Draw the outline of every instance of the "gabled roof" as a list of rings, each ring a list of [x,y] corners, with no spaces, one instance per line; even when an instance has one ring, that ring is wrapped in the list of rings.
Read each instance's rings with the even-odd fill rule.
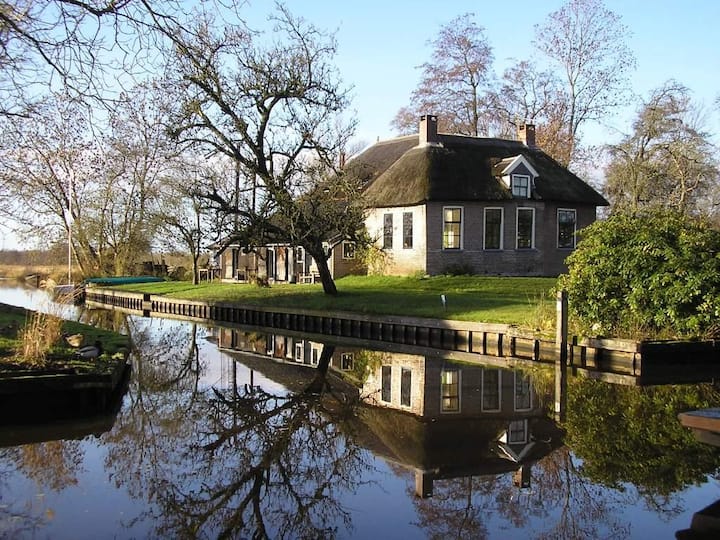
[[[376,206],[406,206],[434,201],[493,201],[512,200],[512,195],[501,179],[502,173],[496,169],[499,163],[510,158],[503,169],[520,159],[537,172],[531,199],[600,206],[605,206],[609,203],[593,188],[538,148],[529,147],[519,141],[438,134],[439,144],[418,146],[419,137],[414,135],[376,143],[348,162],[349,166],[357,167],[367,184],[365,191],[369,201]]]
[[[511,174],[519,165],[523,165],[534,178],[538,176],[538,173],[529,161],[522,154],[506,158],[497,163],[493,169],[493,175],[497,177]]]

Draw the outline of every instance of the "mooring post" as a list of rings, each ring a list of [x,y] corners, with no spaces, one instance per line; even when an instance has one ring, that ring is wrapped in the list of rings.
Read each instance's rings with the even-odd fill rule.
[[[557,293],[556,349],[557,355],[555,367],[555,417],[556,421],[565,422],[567,399],[567,372],[568,350],[568,298],[567,291],[562,290]]]

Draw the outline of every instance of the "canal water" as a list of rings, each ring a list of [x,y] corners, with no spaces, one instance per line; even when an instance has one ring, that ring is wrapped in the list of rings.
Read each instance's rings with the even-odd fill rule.
[[[53,305],[42,292],[0,288],[0,302],[50,311],[128,334],[132,342],[132,377],[121,404],[113,413],[46,425],[0,425],[0,537],[15,538],[471,538],[674,538],[677,531],[689,528],[693,514],[720,498],[720,449],[698,442],[677,420],[678,411],[720,405],[719,385],[670,385],[645,388],[621,386],[571,377],[568,386],[568,414],[562,426],[553,421],[553,369],[515,370],[454,362],[449,359],[331,345],[253,328],[207,328],[188,322]]]

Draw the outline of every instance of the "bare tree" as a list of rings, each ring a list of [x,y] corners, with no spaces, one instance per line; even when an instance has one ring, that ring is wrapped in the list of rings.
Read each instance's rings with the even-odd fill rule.
[[[34,106],[32,115],[6,116],[3,128],[5,136],[0,159],[2,163],[0,211],[16,223],[22,235],[52,242],[71,242],[74,257],[84,276],[118,274],[130,271],[139,257],[148,251],[154,232],[159,181],[176,152],[165,136],[162,107],[154,101],[158,94],[143,87],[112,113],[107,133],[101,136],[93,133],[91,125],[98,129],[100,124],[93,121],[87,109],[76,101],[65,96],[56,96]]]
[[[75,102],[63,96],[55,96],[36,105],[33,119],[25,115],[6,117],[3,123],[3,144],[0,155],[2,186],[0,201],[0,212],[17,225],[15,231],[22,236],[40,238],[53,242],[68,241],[70,231],[74,231],[73,244],[75,254],[83,272],[88,270],[86,263],[95,256],[89,252],[84,256],[78,256],[78,249],[92,236],[91,232],[81,232],[74,224],[84,219],[87,209],[85,202],[95,196],[99,173],[103,168],[100,148],[89,132],[87,118],[88,112]]]
[[[633,124],[633,131],[619,143],[608,148],[611,160],[606,170],[606,189],[615,211],[636,211],[642,207],[655,206],[670,206],[683,213],[696,212],[704,206],[703,200],[717,186],[719,170],[714,148],[703,125],[703,113],[693,102],[688,89],[675,81],[669,81],[661,87],[653,91],[649,99],[643,103]]]
[[[488,109],[487,91],[493,54],[482,27],[475,23],[473,13],[465,13],[442,26],[436,38],[429,43],[433,48],[431,60],[421,65],[422,75],[417,87],[412,93],[409,106],[401,109],[392,122],[393,127],[403,134],[416,131],[418,118],[423,114],[429,113],[438,114],[440,131],[476,136],[489,133],[492,117]]]
[[[264,37],[240,25],[220,24],[207,15],[189,27],[159,26],[172,42],[169,77],[180,91],[171,132],[180,142],[208,152],[228,156],[251,184],[254,205],[242,206],[218,193],[208,194],[220,210],[238,216],[238,227],[225,242],[239,241],[253,247],[272,240],[303,246],[316,262],[325,293],[335,294],[336,287],[328,267],[326,243],[333,235],[354,240],[362,225],[357,182],[351,182],[348,175],[335,174],[340,155],[353,131],[354,123],[343,125],[339,120],[348,103],[348,94],[331,62],[336,47],[334,39],[301,19],[294,17],[282,5],[278,11],[272,36]]]
[[[562,70],[564,78],[564,127],[569,145],[568,160],[562,162],[566,165],[572,161],[579,143],[581,127],[589,121],[601,120],[616,107],[627,102],[628,86],[628,72],[635,67],[635,59],[627,44],[629,33],[618,15],[606,8],[601,0],[570,0],[558,10],[550,14],[543,25],[537,25],[535,43],[538,49],[544,53]]]
[[[222,220],[228,216],[219,216],[213,210],[205,194],[209,191],[224,193],[227,182],[224,171],[220,171],[209,163],[199,164],[186,157],[179,160],[176,171],[166,178],[161,191],[158,215],[158,243],[170,249],[182,249],[189,252],[193,263],[193,284],[199,284],[199,261],[203,251],[207,249],[211,243],[219,241],[220,232],[223,228]],[[220,163],[221,167],[227,163]]]
[[[119,92],[133,86],[153,73],[161,59],[157,52],[162,41],[162,35],[152,31],[157,21],[181,21],[191,17],[192,8],[180,0],[173,0],[151,3],[145,0],[51,0],[40,2],[29,0],[19,0],[12,2],[0,1],[0,116],[27,114],[33,104],[44,97],[48,90],[67,93],[76,99],[91,100],[96,104],[113,104],[120,97]],[[235,12],[236,2],[218,0],[214,6]]]
[[[500,86],[492,95],[493,108],[497,116],[499,136],[515,139],[518,126],[527,123],[534,123],[537,128],[537,145],[561,163],[568,163],[572,149],[565,129],[567,113],[567,109],[559,79],[551,71],[539,71],[530,61],[519,61],[504,72]]]

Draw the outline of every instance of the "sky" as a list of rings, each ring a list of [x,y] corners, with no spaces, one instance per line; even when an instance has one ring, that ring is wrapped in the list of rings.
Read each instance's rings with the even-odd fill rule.
[[[494,51],[494,71],[498,77],[514,60],[532,58],[535,25],[543,24],[549,15],[565,3],[560,0],[515,0],[508,2],[481,0],[367,0],[353,1],[331,0],[286,0],[286,4],[292,12],[323,29],[336,32],[338,47],[336,62],[344,82],[353,86],[353,106],[359,122],[356,140],[368,143],[396,136],[389,124],[399,109],[407,104],[420,76],[419,65],[430,60],[431,50],[427,42],[436,36],[441,25],[464,13],[474,13]],[[720,16],[720,0],[605,0],[605,6],[619,15],[631,34],[628,45],[637,59],[637,69],[631,74],[631,87],[639,97],[647,98],[650,92],[671,78],[690,88],[696,101],[708,108],[708,130],[720,133],[720,121],[713,102],[720,94],[720,44],[717,27]],[[604,144],[614,142],[629,131],[637,103],[605,121],[603,126],[589,126],[585,133],[588,144]],[[271,3],[266,0],[252,0],[246,10],[249,23],[261,22]]]
[[[284,0],[290,11],[326,31],[335,32],[338,48],[335,61],[344,83],[352,87],[352,110],[359,122],[353,146],[364,145],[396,136],[389,124],[400,108],[406,105],[422,74],[417,67],[431,58],[431,49],[427,42],[434,38],[442,25],[465,13],[474,13],[476,22],[483,27],[494,54],[494,73],[498,76],[517,60],[532,59],[535,25],[543,25],[549,15],[566,3],[561,0],[515,0],[503,2],[483,0],[357,0]],[[630,85],[637,97],[634,103],[598,124],[588,125],[584,130],[584,143],[596,145],[615,143],[630,130],[640,98],[647,98],[650,92],[672,78],[689,87],[695,100],[707,109],[707,126],[716,144],[720,145],[720,114],[714,102],[720,95],[720,42],[716,23],[720,20],[720,0],[605,0],[605,5],[619,16],[630,32],[628,45],[636,57],[637,67],[631,74]],[[242,12],[249,24],[257,28],[267,25],[267,16],[275,4],[269,0],[250,0]],[[17,239],[0,224],[0,249],[17,249]]]

